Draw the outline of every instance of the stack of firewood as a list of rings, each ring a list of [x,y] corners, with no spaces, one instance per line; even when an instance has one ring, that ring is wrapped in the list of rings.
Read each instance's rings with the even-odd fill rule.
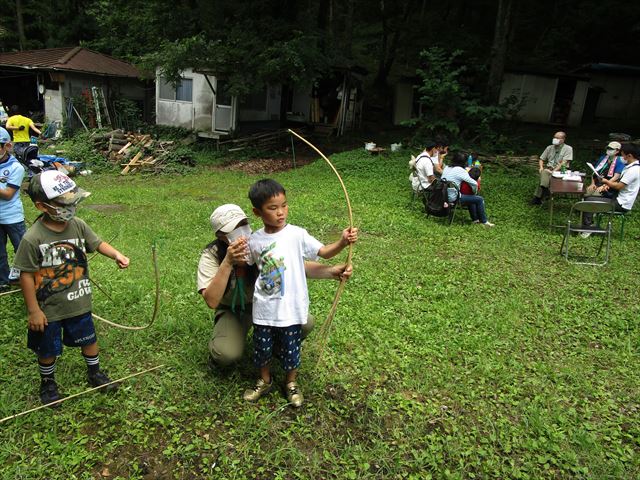
[[[150,134],[128,133],[121,130],[113,130],[113,131],[94,137],[94,144],[112,164],[122,166],[121,175],[139,172],[147,172],[160,173],[166,166],[167,162],[175,160],[170,154],[178,145],[173,141],[164,141],[153,139]],[[188,158],[185,162],[189,162]]]

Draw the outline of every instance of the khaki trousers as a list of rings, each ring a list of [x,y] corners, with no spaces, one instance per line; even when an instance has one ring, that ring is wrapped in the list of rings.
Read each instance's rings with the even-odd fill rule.
[[[215,322],[212,335],[208,345],[209,352],[212,359],[216,364],[223,366],[227,366],[239,361],[242,357],[244,351],[247,334],[252,325],[252,319],[251,306],[249,305],[247,310],[242,314],[238,312],[235,313],[227,309],[218,309],[215,313]],[[304,339],[314,328],[314,317],[309,314],[306,325],[302,325],[302,338]]]
[[[548,191],[550,183],[550,179],[552,175],[552,170],[545,168],[540,173],[540,181],[536,191],[535,196],[542,199],[543,193]]]

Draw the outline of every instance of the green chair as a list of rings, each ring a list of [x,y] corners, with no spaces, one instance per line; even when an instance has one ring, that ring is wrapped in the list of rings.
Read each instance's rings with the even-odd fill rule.
[[[608,263],[610,251],[612,226],[612,220],[614,213],[614,205],[609,202],[593,201],[578,201],[571,208],[567,222],[567,225],[560,250],[560,254],[565,257],[566,261],[570,263],[587,265],[602,266]],[[586,233],[602,237],[597,253],[594,257],[575,256],[570,259],[570,242],[574,242],[578,241],[579,236],[572,238],[572,234],[581,234]],[[600,217],[606,216],[607,222],[607,227],[603,229],[598,226],[582,226],[581,216],[585,213],[591,213]],[[606,239],[606,248],[604,261],[597,261],[600,256],[605,241]],[[588,240],[582,239],[583,244]],[[572,219],[578,220],[572,223]]]

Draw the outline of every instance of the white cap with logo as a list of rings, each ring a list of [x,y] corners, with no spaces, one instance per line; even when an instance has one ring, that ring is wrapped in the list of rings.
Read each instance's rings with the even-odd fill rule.
[[[28,192],[32,199],[41,201],[54,200],[58,203],[64,205],[74,205],[89,196],[90,193],[78,187],[74,181],[66,175],[59,171],[55,170],[48,170],[34,176],[30,181]]]

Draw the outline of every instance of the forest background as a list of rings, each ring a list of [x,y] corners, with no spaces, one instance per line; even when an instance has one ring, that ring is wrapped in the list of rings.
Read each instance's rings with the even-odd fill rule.
[[[362,66],[368,70],[371,101],[383,105],[391,100],[389,85],[402,75],[414,75],[421,62],[420,52],[436,45],[451,53],[460,50],[455,61],[466,66],[465,76],[474,89],[487,103],[496,102],[504,67],[534,68],[569,73],[585,63],[597,62],[639,65],[638,36],[640,32],[640,4],[621,0],[576,0],[527,2],[520,0],[452,0],[445,2],[422,0],[303,0],[249,0],[240,2],[228,0],[157,0],[152,2],[123,0],[6,0],[0,21],[0,51],[9,51],[80,45],[127,60],[152,73],[158,64],[167,76],[177,78],[181,69],[198,64],[228,78],[233,94],[246,94],[270,82],[294,84],[311,80],[335,66]]]

